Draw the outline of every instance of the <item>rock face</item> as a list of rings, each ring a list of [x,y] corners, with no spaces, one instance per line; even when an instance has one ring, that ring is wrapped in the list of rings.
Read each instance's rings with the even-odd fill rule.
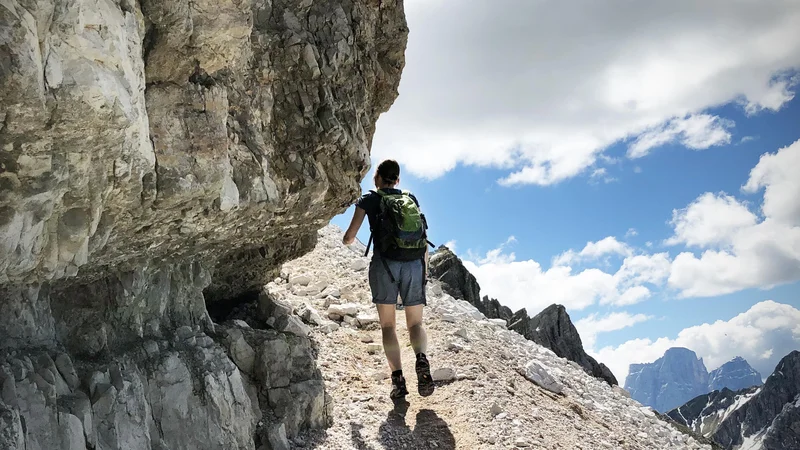
[[[709,375],[709,383],[708,387],[709,391],[715,391],[727,388],[728,390],[736,391],[763,384],[761,376],[755,369],[750,366],[744,358],[737,357],[715,370],[711,371]]]
[[[324,391],[305,332],[296,322],[261,317],[262,330],[225,320],[231,310],[277,275],[281,263],[313,249],[319,228],[356,199],[369,164],[369,151],[377,117],[393,103],[403,66],[407,30],[401,1],[177,0],[69,0],[64,2],[9,0],[0,9],[0,307],[0,448],[53,449],[188,449],[192,448],[247,449],[282,445],[302,428],[322,426],[326,420]]]
[[[441,246],[431,258],[429,268],[430,276],[440,282],[443,291],[454,298],[467,301],[488,318],[505,320],[509,328],[523,335],[526,339],[531,340],[552,350],[559,356],[576,362],[590,374],[606,381],[612,386],[618,383],[612,372],[603,364],[599,363],[584,351],[580,337],[564,307],[560,305],[552,305],[533,318],[529,318],[526,309],[514,313],[495,299],[491,299],[487,296],[480,298],[480,287],[476,279],[464,266],[462,261],[445,246]]]
[[[456,299],[465,300],[474,306],[488,318],[504,319],[508,323],[513,315],[512,310],[500,304],[498,300],[480,296],[480,287],[476,279],[465,267],[461,259],[445,246],[440,246],[429,261],[429,276],[440,281],[444,292]]]
[[[708,372],[702,360],[693,351],[683,348],[669,348],[663,356],[651,364],[631,364],[629,374],[625,382],[625,389],[629,391],[632,398],[660,412],[666,412],[683,404],[693,398],[707,393],[708,379]]]
[[[677,407],[697,396],[704,395],[710,392],[725,389],[736,391],[762,384],[761,377],[743,358],[737,357],[708,374],[702,361],[690,350],[683,348],[673,348],[668,350],[662,358],[650,364],[632,364],[624,387],[630,391],[633,398],[661,412],[665,412]],[[716,401],[715,397],[708,400]]]
[[[756,394],[724,420],[713,434],[713,439],[727,449],[732,449],[744,445],[753,450],[778,450],[800,448],[800,352],[794,351],[781,360],[772,374]]]
[[[528,318],[524,309],[516,313],[509,328],[518,332],[526,338],[552,350],[557,355],[577,363],[593,376],[605,380],[608,384],[613,386],[619,384],[608,367],[598,362],[584,351],[579,333],[572,323],[566,309],[561,305],[552,305],[547,308],[532,318]]]

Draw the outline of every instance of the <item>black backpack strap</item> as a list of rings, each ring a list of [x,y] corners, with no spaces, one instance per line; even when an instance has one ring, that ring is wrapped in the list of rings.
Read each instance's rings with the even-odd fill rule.
[[[364,256],[366,257],[368,256],[370,247],[372,243],[373,238],[373,234],[371,232],[370,235],[366,248]]]
[[[397,282],[391,271],[389,266],[385,258],[382,257],[380,258],[392,284],[397,284],[399,287],[399,282]]]

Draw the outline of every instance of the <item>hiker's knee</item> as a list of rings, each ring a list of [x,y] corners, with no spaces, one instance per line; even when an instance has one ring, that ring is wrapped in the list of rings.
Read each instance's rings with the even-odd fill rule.
[[[409,333],[412,334],[417,334],[422,333],[424,332],[424,328],[422,323],[420,321],[419,323],[413,324],[409,326],[408,327]]]
[[[396,327],[394,323],[382,323],[381,326],[382,333],[385,335],[388,334],[393,334],[395,333],[395,329]]]

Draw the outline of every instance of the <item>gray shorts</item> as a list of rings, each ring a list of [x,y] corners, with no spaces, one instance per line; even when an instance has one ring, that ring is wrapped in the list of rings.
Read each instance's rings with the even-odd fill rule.
[[[379,257],[375,256],[371,260],[368,273],[369,283],[373,298],[373,304],[396,304],[399,293],[403,306],[427,305],[424,282],[424,260],[408,261],[400,261],[386,260],[388,267],[395,279],[395,283],[392,282],[383,263]]]

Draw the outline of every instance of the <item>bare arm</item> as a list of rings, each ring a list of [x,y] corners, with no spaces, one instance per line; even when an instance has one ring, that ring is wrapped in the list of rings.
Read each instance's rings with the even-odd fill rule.
[[[351,245],[353,243],[366,215],[366,211],[360,207],[356,207],[353,217],[349,226],[344,235],[343,240],[343,244],[347,245]]]

